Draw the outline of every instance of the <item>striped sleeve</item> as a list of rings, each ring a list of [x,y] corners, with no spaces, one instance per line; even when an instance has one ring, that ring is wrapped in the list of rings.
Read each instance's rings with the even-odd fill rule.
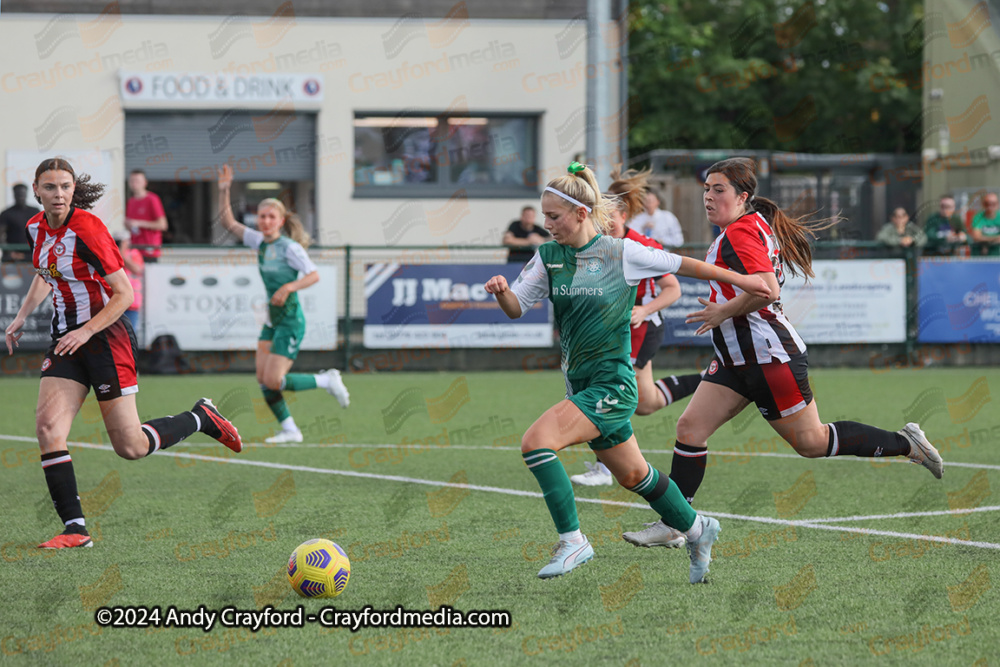
[[[769,257],[767,243],[761,231],[755,226],[748,224],[735,224],[726,230],[725,241],[719,249],[723,259],[729,267],[743,274],[748,275],[761,272],[771,273],[775,270]]]

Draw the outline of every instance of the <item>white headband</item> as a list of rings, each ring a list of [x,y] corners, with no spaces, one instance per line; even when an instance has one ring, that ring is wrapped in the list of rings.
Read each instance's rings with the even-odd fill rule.
[[[578,206],[582,207],[586,209],[588,213],[593,211],[591,207],[552,187],[546,187],[545,191],[551,192]]]

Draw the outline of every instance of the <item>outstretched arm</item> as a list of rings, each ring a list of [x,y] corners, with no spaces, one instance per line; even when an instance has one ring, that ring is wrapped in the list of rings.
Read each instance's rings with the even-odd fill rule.
[[[768,303],[775,301],[779,295],[776,280],[773,289],[760,274],[743,275],[702,261],[687,257],[682,257],[680,268],[676,271],[676,275],[694,278],[709,281],[724,282],[738,287],[745,292],[764,299],[769,299]]]
[[[225,229],[242,241],[247,228],[236,220],[232,212],[230,197],[231,187],[233,179],[233,172],[230,164],[225,164],[219,169],[218,176],[219,202],[219,215],[220,221]]]
[[[705,333],[718,326],[727,319],[764,309],[776,300],[769,297],[763,298],[745,291],[723,304],[713,303],[703,298],[698,299],[705,309],[687,314],[686,323],[702,323],[696,332],[696,336]],[[762,272],[753,275],[758,276],[771,288],[773,295],[781,294],[774,272]]]

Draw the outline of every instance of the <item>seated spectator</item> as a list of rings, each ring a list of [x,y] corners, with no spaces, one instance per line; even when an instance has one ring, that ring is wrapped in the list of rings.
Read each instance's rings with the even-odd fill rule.
[[[910,221],[909,215],[905,209],[901,207],[893,210],[890,222],[886,223],[876,236],[876,240],[888,246],[906,248],[913,246],[921,249],[927,242],[927,235],[916,224]]]
[[[502,238],[502,244],[511,249],[508,258],[508,262],[526,262],[531,259],[536,248],[550,239],[551,235],[542,227],[535,224],[536,212],[533,206],[527,205],[522,208],[520,218],[511,223]]]
[[[683,233],[679,221],[675,215],[669,211],[660,208],[661,200],[656,192],[649,190],[644,197],[643,204],[645,210],[634,216],[629,226],[644,236],[651,238],[659,242],[666,248],[680,247],[684,242]]]
[[[983,210],[976,213],[971,224],[971,235],[974,243],[983,244],[980,253],[995,256],[1000,255],[1000,215],[998,215],[998,194],[988,192],[982,196],[982,202]]]
[[[956,210],[956,201],[951,195],[945,195],[940,198],[938,211],[929,216],[925,224],[925,231],[927,238],[926,250],[942,255],[949,255],[954,253],[954,246],[967,243],[967,236],[963,230],[962,221]]]
[[[131,234],[127,231],[119,231],[112,236],[117,243],[123,261],[125,273],[128,278],[133,289],[134,297],[133,302],[124,313],[132,325],[134,331],[138,331],[139,323],[139,314],[142,303],[143,288],[144,258],[139,250],[131,246]]]

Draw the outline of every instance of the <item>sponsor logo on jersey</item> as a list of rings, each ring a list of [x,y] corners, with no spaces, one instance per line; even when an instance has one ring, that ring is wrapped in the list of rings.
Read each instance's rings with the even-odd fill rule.
[[[563,268],[564,264],[562,263],[557,264],[551,263],[546,263],[546,267],[551,269],[556,268]]]
[[[47,275],[58,279],[63,277],[63,274],[58,270],[56,262],[51,262],[47,270]]]

